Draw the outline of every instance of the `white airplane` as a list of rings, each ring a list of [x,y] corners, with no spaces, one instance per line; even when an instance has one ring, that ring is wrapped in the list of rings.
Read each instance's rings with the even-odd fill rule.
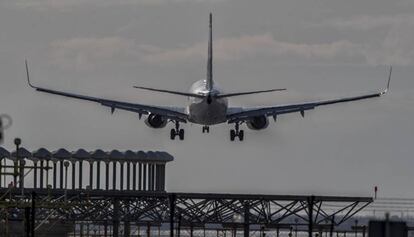
[[[117,109],[130,111],[138,114],[140,119],[143,115],[147,115],[145,122],[149,127],[157,129],[165,127],[168,122],[174,122],[175,128],[171,129],[170,137],[173,141],[177,135],[181,141],[184,139],[184,130],[180,128],[180,123],[186,123],[188,122],[203,125],[202,130],[203,133],[209,133],[209,126],[224,123],[234,124],[235,128],[230,130],[230,140],[234,141],[237,136],[241,142],[244,138],[244,131],[240,129],[240,125],[245,123],[249,129],[260,130],[267,128],[269,123],[269,117],[273,117],[275,122],[278,115],[290,113],[299,112],[304,118],[304,112],[320,106],[367,99],[382,96],[388,91],[390,83],[392,68],[390,70],[386,89],[378,92],[368,93],[358,96],[319,101],[291,104],[270,106],[252,107],[247,108],[241,107],[229,107],[227,99],[229,97],[287,90],[285,89],[275,89],[255,91],[230,93],[223,93],[214,82],[213,77],[213,61],[212,28],[212,15],[210,14],[208,53],[207,72],[207,79],[195,82],[191,87],[189,92],[183,92],[135,86],[134,87],[140,89],[158,92],[168,93],[176,95],[185,96],[189,98],[189,104],[185,107],[172,107],[148,105],[118,101],[76,94],[34,86],[30,81],[28,66],[26,60],[26,68],[27,78],[29,86],[39,91],[52,94],[100,103],[102,105],[111,108],[111,114]]]

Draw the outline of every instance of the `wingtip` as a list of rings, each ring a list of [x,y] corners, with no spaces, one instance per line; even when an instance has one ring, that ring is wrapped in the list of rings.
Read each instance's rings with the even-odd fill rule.
[[[269,92],[272,91],[278,92],[279,91],[285,91],[288,89],[286,88],[279,88],[275,89],[269,90]]]
[[[392,76],[392,66],[390,66],[389,73],[389,74],[386,87],[381,93],[381,95],[383,95],[387,93],[389,91],[390,87],[390,83]]]
[[[30,87],[35,89],[38,87],[36,87],[31,83],[30,78],[29,72],[28,63],[27,59],[25,59],[26,74],[27,78],[27,82]]]
[[[387,84],[387,89],[388,91],[390,87],[390,83],[392,74],[392,68],[393,70],[392,64],[390,67],[389,76]]]

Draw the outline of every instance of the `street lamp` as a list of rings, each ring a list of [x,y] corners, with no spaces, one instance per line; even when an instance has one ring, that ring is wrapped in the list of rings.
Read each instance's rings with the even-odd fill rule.
[[[13,171],[14,175],[13,174],[14,178],[13,183],[14,181],[14,187],[18,186],[17,185],[17,179],[18,167],[19,155],[19,151],[21,143],[21,139],[19,138],[15,138],[14,141],[14,143],[16,147],[16,159],[14,163],[14,173]]]

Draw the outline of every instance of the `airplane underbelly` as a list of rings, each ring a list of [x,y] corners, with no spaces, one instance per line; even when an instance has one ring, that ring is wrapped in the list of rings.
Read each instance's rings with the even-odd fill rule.
[[[192,103],[189,107],[189,118],[190,122],[191,122],[204,125],[212,125],[222,123],[226,121],[227,108],[227,104],[225,103],[220,103],[216,101],[210,104],[208,104],[203,101],[204,102],[198,103]]]

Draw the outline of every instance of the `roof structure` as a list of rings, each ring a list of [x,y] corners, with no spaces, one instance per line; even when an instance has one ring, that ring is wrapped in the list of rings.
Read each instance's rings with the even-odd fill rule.
[[[24,148],[19,148],[18,157],[21,158],[26,158],[36,160],[51,160],[55,161],[64,159],[73,160],[100,161],[113,161],[146,162],[169,162],[174,160],[173,156],[166,152],[160,151],[135,151],[131,150],[123,151],[116,150],[108,151],[104,151],[100,149],[95,150],[91,151],[87,151],[84,149],[79,149],[75,151],[71,152],[63,148],[61,148],[55,151],[50,151],[45,148],[41,148],[31,152]],[[9,152],[6,148],[0,147],[0,159],[6,158],[11,159],[16,159],[16,151]]]

